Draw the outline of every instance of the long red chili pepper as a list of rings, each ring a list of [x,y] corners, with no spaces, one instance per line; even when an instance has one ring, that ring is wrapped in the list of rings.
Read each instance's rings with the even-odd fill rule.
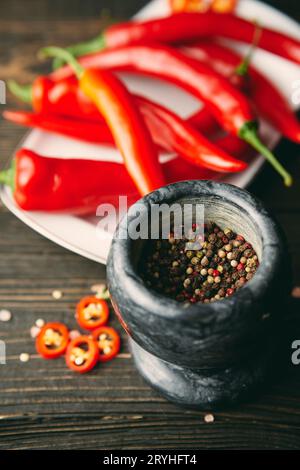
[[[285,98],[269,80],[252,66],[248,66],[248,79],[246,82],[247,88],[247,92],[252,99],[257,109],[258,113],[264,117],[277,129],[285,136],[296,142],[300,143],[300,124],[296,117],[290,108],[289,104]],[[237,53],[219,44],[210,42],[202,42],[182,48],[182,51],[187,55],[210,65],[217,71],[224,76],[234,81],[236,70],[243,58]]]
[[[99,51],[104,48],[115,48],[130,44],[155,42],[169,44],[178,44],[187,41],[194,41],[198,39],[216,36],[227,38],[251,44],[252,42],[256,27],[255,23],[241,18],[233,14],[221,14],[212,12],[202,13],[192,13],[184,12],[169,16],[148,21],[131,21],[110,26],[100,35],[89,42],[84,43],[69,47],[68,49],[73,55],[78,56]],[[258,46],[268,51],[300,64],[300,41],[292,37],[274,30],[265,27],[262,28],[260,40]]]
[[[3,113],[3,117],[9,121],[27,127],[39,128],[51,132],[60,134],[90,143],[105,144],[114,145],[114,140],[108,127],[102,122],[82,121],[78,119],[73,119],[52,114],[36,113],[17,110],[5,110]]]
[[[210,135],[220,129],[220,128],[217,122],[211,113],[204,107],[199,111],[197,112],[189,118],[188,117],[188,122],[193,126],[198,129],[198,131],[204,134],[205,135]]]
[[[161,108],[162,112],[157,115],[156,122],[151,114],[144,116],[150,130],[155,143],[165,150],[173,152],[178,152],[181,157],[190,162],[209,169],[213,171],[224,172],[235,172],[244,170],[247,166],[245,162],[232,157],[218,143],[214,144],[203,137],[187,123],[163,108]],[[103,123],[97,123],[69,119],[60,117],[61,116],[37,114],[24,111],[11,111],[7,110],[2,113],[4,117],[12,122],[29,127],[37,127],[41,129],[65,135],[89,142],[103,144],[114,145],[114,140],[107,126]],[[230,137],[233,142],[238,141],[245,144],[240,148],[246,149],[248,144],[233,136]],[[244,156],[242,150],[239,154],[234,153],[232,154],[238,157]],[[151,107],[146,107],[146,113],[151,111]],[[155,107],[156,111],[160,108]],[[234,142],[234,151],[236,150]]]
[[[203,136],[188,123],[181,119],[174,113],[159,105],[152,106],[152,102],[144,98],[140,102],[138,97],[138,101],[145,120],[152,134],[156,136],[156,143],[170,151],[175,151],[184,158],[194,164],[198,164],[214,171],[233,172],[244,170],[247,165],[243,162],[233,158]]]
[[[15,201],[25,211],[37,211],[58,212],[81,215],[94,213],[100,203],[108,203],[117,204],[119,195],[128,196],[128,204],[135,202],[140,196],[124,165],[112,162],[81,159],[49,158],[41,156],[30,150],[22,148],[16,153],[13,165],[10,169],[0,173],[0,183],[8,185],[12,188]],[[167,183],[188,179],[217,179],[218,175],[210,171],[192,165],[178,158],[174,158],[161,165]]]
[[[120,80],[118,79],[109,72],[89,69],[82,71],[79,76],[80,80],[80,87],[86,94],[96,105],[103,116],[111,131],[115,142],[123,157],[125,165],[130,175],[142,196],[166,184],[158,160],[158,154],[146,125],[143,120],[142,116],[130,94]]]
[[[166,46],[146,45],[138,45],[114,49],[83,57],[80,61],[81,65],[88,68],[104,68],[112,70],[138,72],[168,80],[182,87],[204,102],[220,124],[227,130],[245,140],[266,158],[284,179],[284,183],[289,187],[292,183],[292,178],[275,157],[261,142],[257,133],[257,123],[246,97],[236,89],[224,78],[205,64],[193,59],[186,57],[181,53]],[[52,78],[57,80],[73,74],[71,68],[67,66],[52,73]]]
[[[158,152],[151,137],[150,133],[132,96],[125,86],[119,79],[109,72],[104,70],[84,69],[69,53],[62,49],[53,47],[44,50],[44,54],[64,57],[72,66],[79,81],[79,88],[96,106],[100,113],[104,118],[113,136],[115,142],[124,160],[124,164],[142,196],[164,185],[165,183],[164,179],[158,159]]]

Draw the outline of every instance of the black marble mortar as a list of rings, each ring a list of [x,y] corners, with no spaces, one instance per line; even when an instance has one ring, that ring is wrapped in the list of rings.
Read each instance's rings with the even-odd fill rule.
[[[133,240],[128,237],[128,227],[133,216],[124,217],[115,232],[109,255],[107,270],[109,290],[114,308],[129,337],[134,360],[139,371],[146,380],[169,400],[187,406],[207,409],[232,404],[250,397],[265,380],[278,350],[280,326],[291,284],[290,266],[285,241],[280,228],[274,219],[261,203],[248,192],[231,185],[208,181],[185,181],[166,186],[150,194],[138,201],[143,217],[148,217],[152,204],[192,203],[203,203],[205,208],[205,219],[216,223],[222,228],[229,227],[241,235],[252,244],[258,255],[260,266],[252,279],[230,297],[208,304],[199,303],[186,306],[149,289],[139,275],[138,268],[143,251],[143,245],[147,240]]]

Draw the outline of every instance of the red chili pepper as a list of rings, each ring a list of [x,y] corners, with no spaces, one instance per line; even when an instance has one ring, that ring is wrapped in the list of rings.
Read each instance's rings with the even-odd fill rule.
[[[115,143],[123,157],[126,168],[142,196],[166,184],[158,160],[158,153],[147,127],[135,102],[131,94],[119,79],[109,72],[104,70],[86,69],[82,68],[69,53],[62,49],[53,47],[45,49],[44,54],[64,57],[72,66],[79,80],[79,88],[94,104],[104,118],[114,138]]]
[[[205,135],[210,135],[220,129],[220,128],[217,122],[211,113],[204,107],[203,108],[188,119],[188,122],[202,133]]]
[[[8,120],[17,124],[29,127],[39,128],[51,132],[60,134],[80,140],[93,143],[114,145],[114,140],[110,131],[103,121],[95,122],[69,118],[54,114],[38,114],[26,111],[12,110],[5,110],[3,113],[3,117]]]
[[[56,212],[82,215],[94,213],[100,204],[105,203],[118,204],[119,195],[127,196],[129,205],[138,199],[139,195],[123,164],[111,162],[80,159],[48,158],[39,155],[27,149],[21,149],[16,153],[13,166],[7,171],[0,173],[0,183],[9,185],[12,189],[15,201],[25,211],[39,211]],[[188,179],[218,179],[219,175],[210,171],[192,165],[179,158],[173,158],[161,165],[166,179],[166,184]]]
[[[94,296],[89,296],[84,298],[77,304],[76,311],[76,318],[79,325],[82,329],[92,330],[104,325],[108,322],[109,314],[109,310],[106,300],[98,298]]]
[[[282,177],[286,186],[291,186],[292,178],[275,157],[261,142],[257,133],[257,123],[248,101],[246,97],[236,89],[224,78],[205,64],[185,56],[179,52],[165,46],[141,45],[139,46],[131,46],[102,52],[83,57],[80,61],[83,66],[88,68],[95,67],[106,68],[112,70],[138,72],[157,77],[166,79],[184,88],[195,96],[204,101],[207,106],[222,127],[246,141],[266,158]],[[73,74],[69,66],[52,73],[52,78],[57,80]],[[48,55],[52,52],[48,48]]]
[[[144,118],[152,134],[155,135],[155,142],[170,152],[174,151],[187,160],[194,164],[203,166],[214,171],[229,172],[243,171],[247,166],[244,161],[237,160],[224,152],[194,129],[189,123],[181,119],[174,113],[157,104],[154,107],[150,101],[144,98],[138,101]]]
[[[147,125],[154,141],[158,146],[169,152],[175,152],[191,163],[216,171],[223,172],[235,172],[244,170],[247,166],[245,162],[232,157],[226,152],[203,136],[188,123],[177,116],[168,110],[156,104],[152,107],[151,102],[145,99],[140,99],[136,98]],[[6,111],[2,114],[5,118],[16,123],[32,127],[38,127],[50,131],[59,133],[90,142],[114,145],[114,141],[109,130],[104,122],[97,124],[85,121],[81,123],[79,120],[73,120],[52,116],[37,115],[22,111]]]
[[[115,48],[130,44],[155,42],[155,43],[178,44],[184,42],[210,37],[223,37],[251,44],[256,30],[256,24],[252,22],[229,13],[225,14],[213,12],[199,13],[192,13],[184,12],[157,19],[144,21],[133,21],[116,24],[109,27],[100,35],[92,41],[71,46],[67,49],[75,56],[78,56],[89,53],[93,53],[105,48]],[[287,59],[300,64],[300,41],[292,37],[269,28],[263,27],[259,43],[259,47]]]
[[[55,114],[64,117],[69,117],[98,122],[103,119],[94,103],[84,94],[78,85],[78,80],[74,75],[58,82],[48,77],[39,76],[31,85],[20,85],[16,82],[12,80],[8,81],[8,87],[13,94],[23,101],[31,104],[36,113],[51,114]]]
[[[52,359],[60,357],[66,350],[69,340],[69,332],[67,328],[64,324],[57,322],[52,322],[44,325],[41,329],[36,339],[36,349],[39,355],[46,359]]]
[[[284,96],[280,92],[262,73],[256,70],[253,66],[248,66],[247,92],[252,99],[257,109],[258,113],[264,117],[277,129],[285,136],[296,142],[300,143],[300,124],[297,119]],[[202,62],[211,65],[217,72],[230,79],[234,82],[236,75],[235,73],[243,58],[237,53],[223,46],[216,43],[203,42],[183,48],[183,52],[189,56]],[[273,107],[269,103],[277,103]]]
[[[137,107],[132,97],[120,80],[118,79],[109,72],[90,69],[85,71],[81,74],[79,85],[84,92],[96,105],[104,117],[109,128],[112,133],[115,142],[124,159],[124,163],[128,172],[135,183],[141,195],[143,196],[154,190],[164,186],[165,182],[158,159],[158,153],[149,132]]]
[[[238,0],[170,0],[169,2],[173,12],[175,13],[184,11],[189,12],[205,12],[211,9],[216,12],[225,13],[232,12],[236,6]]]
[[[99,360],[99,351],[97,343],[89,336],[82,335],[77,337],[70,342],[67,349],[66,354],[66,363],[69,368],[74,371],[80,373],[85,373],[89,371],[95,367]]]
[[[219,138],[215,141],[218,146],[227,152],[234,156],[238,158],[244,158],[248,156],[252,156],[255,152],[246,142],[229,134]]]
[[[99,350],[99,362],[106,362],[112,360],[119,352],[121,344],[120,337],[116,330],[111,327],[104,326],[97,329],[92,332],[92,336],[94,340],[98,346]]]

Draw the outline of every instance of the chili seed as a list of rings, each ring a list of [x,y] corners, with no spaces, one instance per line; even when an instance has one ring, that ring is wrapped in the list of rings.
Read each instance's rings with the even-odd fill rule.
[[[36,326],[32,326],[30,330],[30,334],[33,339],[35,339],[39,334],[41,329],[40,328]]]
[[[300,288],[299,286],[295,286],[292,291],[292,297],[296,298],[300,298]]]
[[[35,323],[35,324],[38,328],[42,328],[45,324],[45,321],[42,319],[37,319]]]
[[[52,293],[52,297],[57,300],[61,299],[63,297],[63,293],[59,290],[54,290]]]
[[[103,283],[99,284],[95,284],[91,286],[91,291],[95,293],[101,293],[105,291],[106,289],[106,285]]]
[[[5,322],[7,322],[11,320],[12,316],[12,315],[10,311],[6,309],[2,309],[1,311],[0,309],[0,321]]]
[[[30,359],[30,355],[27,353],[21,353],[19,357],[20,361],[24,363],[29,361]]]
[[[204,419],[205,423],[209,424],[214,422],[215,419],[213,414],[206,414],[204,417]]]
[[[72,340],[80,336],[82,334],[77,330],[72,330],[69,332],[69,336],[70,340]]]

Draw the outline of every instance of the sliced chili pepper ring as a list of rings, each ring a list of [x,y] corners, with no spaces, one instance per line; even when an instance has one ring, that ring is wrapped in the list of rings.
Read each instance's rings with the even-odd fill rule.
[[[97,345],[99,349],[99,362],[106,362],[114,358],[119,352],[121,343],[119,335],[115,329],[111,327],[105,327],[105,326],[97,329],[92,332],[92,336]]]
[[[69,333],[68,328],[64,324],[57,322],[52,322],[44,325],[36,339],[36,349],[39,354],[46,359],[53,359],[58,357],[62,355],[66,350],[69,340]]]
[[[83,298],[78,304],[76,310],[76,318],[78,323],[81,328],[88,330],[92,330],[106,324],[108,320],[109,316],[109,310],[107,302],[103,299],[98,298],[95,296],[89,296]]]
[[[97,344],[90,336],[82,335],[75,338],[69,343],[66,354],[66,363],[68,367],[72,370],[76,372],[83,373],[87,372],[94,368],[97,363],[99,359],[99,349]]]

